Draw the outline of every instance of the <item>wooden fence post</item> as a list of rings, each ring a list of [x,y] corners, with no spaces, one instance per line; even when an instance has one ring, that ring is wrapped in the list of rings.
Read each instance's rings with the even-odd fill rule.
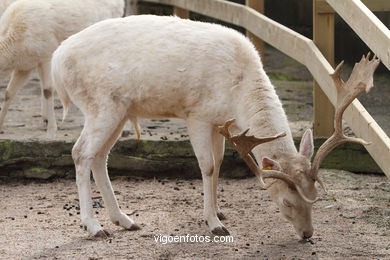
[[[174,14],[179,17],[185,19],[189,19],[189,12],[188,10],[177,7],[174,7]]]
[[[334,68],[334,13],[319,13],[318,6],[318,0],[313,0],[313,41],[328,61]],[[329,136],[333,133],[334,107],[319,86],[314,80],[313,95],[314,123],[314,136]]]
[[[246,34],[248,38],[252,41],[260,55],[261,55],[262,59],[264,59],[264,42],[256,36],[250,32],[246,30]],[[252,8],[260,13],[264,14],[264,0],[246,0],[246,4],[247,6]]]
[[[137,13],[137,8],[138,0],[125,0],[125,16],[136,15]]]

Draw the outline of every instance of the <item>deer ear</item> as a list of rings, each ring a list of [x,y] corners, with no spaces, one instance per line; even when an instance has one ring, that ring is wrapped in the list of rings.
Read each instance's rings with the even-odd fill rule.
[[[279,170],[280,172],[281,168],[281,167],[279,163],[278,162],[267,157],[265,157],[262,159],[262,163],[263,169],[266,168],[274,170]]]
[[[299,152],[302,155],[306,157],[310,160],[314,152],[313,135],[311,130],[309,129],[307,129],[304,134],[301,140]]]

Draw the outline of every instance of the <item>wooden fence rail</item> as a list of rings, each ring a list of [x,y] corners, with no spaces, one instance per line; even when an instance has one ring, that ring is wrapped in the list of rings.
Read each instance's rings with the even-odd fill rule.
[[[343,19],[370,48],[381,60],[384,65],[390,70],[390,30],[359,0],[340,1],[338,0],[326,0]],[[390,1],[387,1],[387,5],[390,10]],[[384,0],[377,3],[386,3]]]
[[[336,89],[333,81],[330,75],[335,71],[319,50],[313,41],[255,11],[250,7],[222,0],[142,0],[145,2],[156,3],[174,6],[211,17],[240,26],[244,28],[289,56],[306,66],[331,102],[336,103]],[[386,134],[361,104],[357,99],[346,110],[344,118],[348,124],[357,136],[372,142],[372,144],[365,147],[386,175],[390,178],[390,139]]]

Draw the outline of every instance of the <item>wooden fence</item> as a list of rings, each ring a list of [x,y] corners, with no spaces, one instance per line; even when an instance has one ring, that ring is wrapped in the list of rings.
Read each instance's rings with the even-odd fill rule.
[[[314,36],[317,46],[313,41],[286,27],[268,18],[260,13],[263,9],[263,0],[247,0],[246,6],[222,0],[142,0],[145,2],[156,3],[174,6],[177,15],[184,18],[188,18],[188,11],[195,12],[243,27],[249,32],[249,36],[255,39],[255,43],[258,48],[262,48],[261,39],[306,66],[318,84],[315,88],[315,94],[314,105],[317,112],[315,119],[315,128],[324,126],[323,135],[328,135],[329,131],[333,131],[333,106],[336,102],[336,88],[330,75],[334,72],[333,65],[334,48],[333,29],[334,25],[333,18],[335,11],[348,23],[385,64],[389,68],[390,51],[389,30],[371,12],[367,7],[358,0],[313,0]],[[348,108],[345,113],[344,119],[356,135],[371,142],[366,148],[385,174],[390,178],[390,139],[357,99]],[[384,0],[365,1],[375,10],[385,11],[390,10],[390,1]],[[325,123],[316,123],[320,119],[324,119]],[[321,131],[316,131],[316,135],[321,135]],[[321,108],[321,117],[318,112]]]

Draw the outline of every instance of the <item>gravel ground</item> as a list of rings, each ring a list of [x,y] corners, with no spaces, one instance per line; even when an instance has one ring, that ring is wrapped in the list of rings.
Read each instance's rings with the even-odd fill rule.
[[[202,219],[202,186],[200,180],[118,179],[112,180],[121,208],[132,217],[143,228],[138,231],[124,231],[110,223],[99,193],[93,184],[94,204],[97,216],[106,229],[112,231],[112,237],[108,239],[98,239],[89,236],[80,226],[76,186],[74,180],[57,179],[51,182],[0,182],[0,227],[2,231],[0,238],[0,259],[347,259],[390,259],[390,184],[386,177],[374,175],[358,175],[346,172],[332,171],[321,171],[329,190],[328,194],[320,193],[322,199],[314,205],[314,221],[315,233],[311,243],[300,243],[291,225],[277,216],[277,209],[270,201],[265,191],[260,190],[254,178],[244,179],[221,179],[219,187],[219,204],[227,218],[224,222],[234,238],[234,243],[155,243],[155,235],[211,235]]]

